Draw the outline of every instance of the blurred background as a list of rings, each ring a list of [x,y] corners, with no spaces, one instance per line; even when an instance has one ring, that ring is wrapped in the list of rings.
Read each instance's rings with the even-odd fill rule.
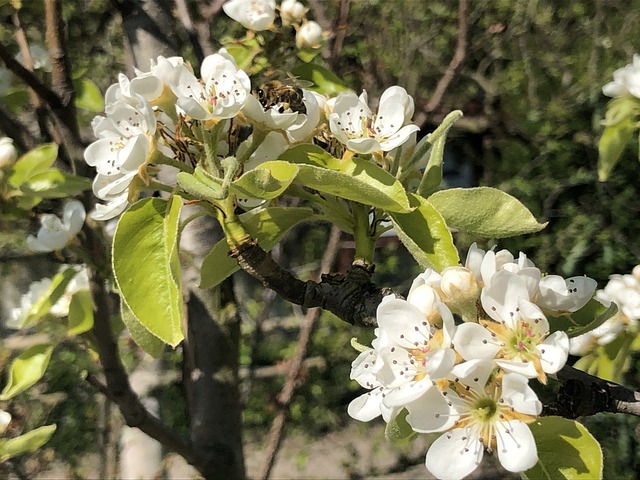
[[[308,17],[318,22],[329,35],[322,54],[316,60],[329,68],[356,92],[365,89],[373,102],[390,85],[404,86],[416,102],[415,121],[422,137],[434,129],[451,110],[460,109],[465,115],[451,130],[445,161],[445,180],[449,186],[494,186],[521,200],[547,228],[542,233],[501,240],[497,247],[526,253],[542,271],[567,276],[587,274],[603,286],[611,273],[628,273],[640,260],[640,169],[635,148],[629,148],[607,182],[597,180],[597,146],[607,100],[601,90],[616,69],[628,64],[640,49],[640,1],[578,0],[563,3],[552,0],[499,0],[488,2],[441,0],[310,0]],[[286,438],[272,474],[272,478],[425,478],[424,459],[428,437],[407,447],[392,446],[384,440],[383,423],[360,424],[347,416],[346,405],[362,391],[348,377],[356,352],[348,345],[352,337],[367,345],[373,332],[353,328],[329,314],[323,314],[315,329],[290,408]],[[98,472],[115,472],[123,455],[120,448],[122,422],[115,408],[82,379],[84,372],[95,368],[74,342],[57,347],[43,383],[22,397],[18,414],[34,424],[57,422],[59,429],[47,445],[22,463],[26,478],[95,478]],[[247,469],[250,476],[259,471],[267,435],[277,411],[277,398],[294,351],[303,311],[277,298],[243,273],[237,273],[234,281],[242,316],[241,369]],[[123,22],[135,2],[120,0],[63,1],[69,59],[75,72],[91,79],[103,94],[120,71],[133,76],[134,57],[123,32]],[[195,67],[199,62],[192,38],[197,38],[207,54],[221,48],[220,39],[245,36],[246,30],[223,14],[220,1],[185,0],[164,2],[171,22],[162,32]],[[605,478],[634,479],[640,475],[638,421],[633,418],[600,415],[584,420],[605,449]],[[302,278],[312,278],[325,249],[330,225],[306,226],[294,229],[274,251],[275,258]],[[188,429],[181,380],[181,349],[166,352],[150,396],[157,399],[160,417],[179,432]],[[0,217],[0,275],[3,279],[3,316],[20,299],[15,270],[33,272],[47,268],[20,248],[15,228]],[[406,293],[419,268],[397,239],[387,236],[377,249],[376,283]],[[43,2],[23,2],[20,19],[31,44],[43,44]],[[24,85],[11,78],[0,95],[4,107],[27,117],[33,113]],[[6,1],[0,3],[0,42],[17,53],[14,24]],[[472,241],[485,249],[497,244],[493,239],[454,235],[463,260]],[[145,360],[132,342],[123,337],[120,347],[131,370]],[[180,477],[196,475],[167,454],[161,476]],[[336,270],[344,270],[350,263],[350,239],[342,236]],[[90,123],[95,113],[80,109],[80,120],[86,141],[92,141]],[[624,384],[640,389],[635,357]],[[503,472],[491,470],[484,478],[502,478]],[[2,365],[9,359],[10,347],[0,357]],[[0,125],[3,136],[12,136],[8,128]]]

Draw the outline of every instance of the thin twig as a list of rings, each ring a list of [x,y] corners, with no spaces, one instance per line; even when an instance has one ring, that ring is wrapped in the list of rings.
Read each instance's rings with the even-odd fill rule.
[[[454,55],[449,64],[445,72],[438,82],[433,94],[423,110],[428,113],[433,112],[440,104],[446,90],[452,81],[457,70],[460,66],[465,58],[468,41],[467,0],[459,0],[458,29],[457,43]]]
[[[203,48],[198,37],[198,33],[193,24],[185,0],[176,0],[176,4],[178,17],[183,26],[184,27],[194,52],[199,64],[201,64],[204,58]]]
[[[278,398],[278,412],[271,428],[267,443],[265,460],[258,478],[262,480],[266,480],[270,475],[283,439],[285,423],[289,413],[289,408],[308,348],[312,334],[320,314],[320,308],[309,309],[306,314],[300,330],[295,354],[291,362],[285,384]],[[331,230],[327,247],[320,266],[319,277],[321,273],[329,271],[337,256],[341,230],[333,225]]]

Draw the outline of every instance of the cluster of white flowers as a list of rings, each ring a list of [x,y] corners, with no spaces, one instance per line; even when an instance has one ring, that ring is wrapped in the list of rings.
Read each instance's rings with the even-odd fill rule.
[[[31,283],[27,292],[22,295],[20,302],[20,306],[13,308],[7,321],[5,326],[8,328],[18,329],[22,328],[31,308],[39,302],[48,294],[52,284],[52,278],[46,278]],[[51,308],[48,313],[56,317],[64,317],[68,315],[71,299],[76,292],[85,290],[89,290],[89,280],[87,268],[83,267],[74,267],[77,272],[70,282],[67,285],[63,294]],[[69,268],[65,264],[61,269]]]
[[[98,171],[93,183],[93,193],[107,204],[97,206],[91,216],[98,220],[108,220],[120,214],[153,179],[154,165],[166,164],[187,170],[214,151],[218,159],[234,155],[243,165],[243,171],[249,170],[268,160],[274,160],[291,145],[311,141],[320,131],[329,132],[348,149],[359,154],[386,153],[409,141],[415,146],[415,133],[419,127],[409,124],[414,108],[414,102],[404,89],[396,86],[388,89],[382,94],[378,114],[373,113],[367,104],[367,94],[342,93],[330,100],[312,91],[292,86],[302,94],[302,106],[292,106],[288,98],[265,101],[252,93],[251,80],[224,48],[217,53],[206,57],[202,64],[199,78],[195,75],[190,65],[180,57],[157,57],[148,73],[137,71],[133,80],[120,73],[118,81],[107,90],[105,97],[105,116],[96,116],[92,123],[97,140],[85,149],[85,161]],[[252,127],[254,133],[239,145],[232,138],[239,125]]]
[[[577,336],[570,339],[570,354],[578,356],[587,355],[600,345],[607,345],[624,332],[637,333],[638,323],[640,319],[640,264],[633,269],[631,274],[619,274],[611,275],[608,283],[603,289],[596,292],[596,298],[607,307],[613,302],[618,305],[618,312],[598,327],[582,335]]]
[[[633,62],[615,71],[613,75],[613,81],[608,83],[603,86],[603,93],[610,97],[619,97],[628,94],[640,99],[640,55],[636,54],[633,58]]]
[[[319,24],[306,18],[307,8],[301,3],[296,0],[284,0],[277,8],[275,0],[230,0],[223,5],[223,9],[226,14],[249,30],[256,31],[261,31],[273,28],[277,13],[279,10],[282,26],[292,25],[296,31],[296,46],[300,49],[319,49],[327,36]]]
[[[497,452],[500,463],[509,471],[522,472],[534,466],[537,461],[536,445],[528,425],[541,413],[542,405],[528,383],[533,377],[546,384],[548,374],[554,374],[564,366],[569,352],[569,337],[562,331],[550,333],[547,316],[577,311],[592,297],[597,283],[588,277],[542,276],[541,271],[522,253],[516,258],[506,250],[485,252],[474,245],[470,248],[464,267],[448,267],[439,274],[429,269],[415,279],[406,300],[391,295],[384,298],[377,310],[378,327],[371,348],[355,344],[361,352],[352,365],[351,378],[370,391],[352,401],[347,411],[354,419],[368,421],[381,415],[388,423],[406,410],[406,422],[418,433],[445,432],[431,446],[426,456],[426,468],[438,478],[458,479],[474,471],[481,462],[485,450]],[[456,326],[454,314],[464,321]]]

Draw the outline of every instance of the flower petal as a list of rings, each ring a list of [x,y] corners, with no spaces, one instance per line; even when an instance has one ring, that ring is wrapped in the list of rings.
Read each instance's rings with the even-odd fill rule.
[[[523,422],[517,420],[513,420],[507,423],[502,423],[496,428],[497,440],[497,448],[498,458],[503,467],[507,470],[513,472],[521,472],[530,469],[537,463],[538,459],[537,450],[534,438],[528,426]]]
[[[453,344],[456,350],[465,360],[478,359],[493,359],[501,347],[492,335],[490,331],[478,324],[474,323],[465,323],[457,327],[455,335],[453,339]]]
[[[459,428],[446,433],[442,435],[434,441],[426,455],[426,468],[435,476],[440,479],[456,480],[461,479],[472,472],[479,466],[482,461],[484,451],[484,447],[477,436],[470,437],[465,428]]]

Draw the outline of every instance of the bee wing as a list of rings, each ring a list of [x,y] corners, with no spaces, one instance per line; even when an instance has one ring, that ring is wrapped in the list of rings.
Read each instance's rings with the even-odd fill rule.
[[[287,73],[287,79],[283,80],[283,83],[290,86],[299,87],[303,88],[313,86],[314,84],[313,82],[301,79],[295,76],[290,73]]]

